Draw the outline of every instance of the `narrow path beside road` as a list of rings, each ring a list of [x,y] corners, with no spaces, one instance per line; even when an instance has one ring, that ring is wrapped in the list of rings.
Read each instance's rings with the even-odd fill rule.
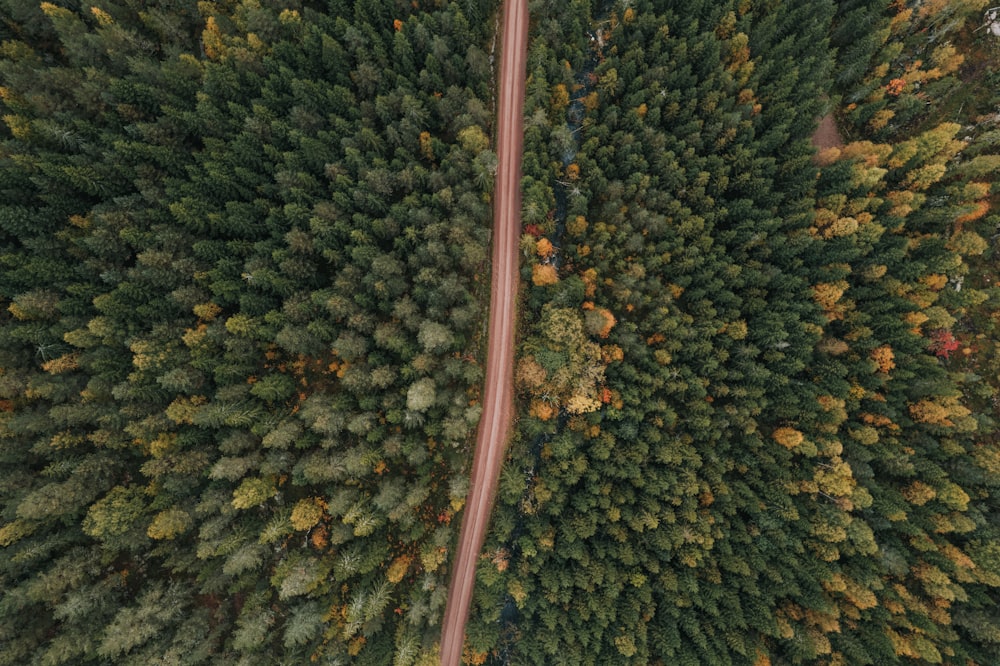
[[[479,426],[469,489],[463,514],[458,550],[454,558],[442,632],[441,661],[442,666],[460,666],[465,629],[471,603],[477,563],[484,541],[508,437],[512,414],[515,313],[518,283],[518,243],[520,235],[521,195],[520,191],[528,22],[527,0],[505,0],[498,94],[497,152],[498,162],[494,192],[494,240],[486,374],[482,416]]]

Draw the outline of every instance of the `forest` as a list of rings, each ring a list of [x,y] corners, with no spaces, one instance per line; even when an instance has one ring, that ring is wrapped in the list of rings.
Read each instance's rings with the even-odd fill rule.
[[[463,661],[469,664],[857,665],[1000,664],[1000,347],[995,173],[1000,169],[1000,40],[989,32],[985,0],[532,0],[522,185],[521,294],[516,369],[517,413],[478,577]],[[484,377],[495,131],[497,0],[0,0],[0,665],[436,664],[450,565],[465,500]],[[835,145],[816,147],[811,137],[824,116],[840,129]]]
[[[599,2],[540,1],[529,57],[522,249],[526,307],[516,373],[522,409],[479,577],[468,648],[480,663],[729,665],[992,664],[1000,662],[998,618],[1000,449],[995,438],[997,291],[991,286],[992,176],[998,165],[995,72],[984,72],[983,2]],[[838,121],[847,143],[817,152],[809,137],[828,112]]]
[[[0,152],[0,435],[3,477],[0,487],[0,664],[410,664],[431,654],[439,635],[454,517],[465,499],[469,441],[479,415],[482,327],[492,179],[490,58],[492,3],[471,1],[424,8],[405,2],[191,2],[186,0],[35,3],[3,0],[0,27],[3,131]]]

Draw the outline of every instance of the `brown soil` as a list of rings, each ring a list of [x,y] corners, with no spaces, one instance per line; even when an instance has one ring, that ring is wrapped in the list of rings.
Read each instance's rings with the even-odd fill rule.
[[[845,145],[844,141],[840,133],[832,114],[828,114],[821,119],[816,131],[813,134],[811,138],[813,145],[820,151],[834,147],[839,148]]]
[[[527,0],[505,0],[501,66],[500,67],[497,146],[498,164],[494,194],[494,235],[488,353],[482,416],[480,421],[469,489],[463,515],[458,548],[453,561],[453,568],[442,631],[441,662],[442,666],[460,666],[465,629],[471,603],[476,567],[484,541],[507,442],[512,415],[515,312],[518,284],[518,245],[521,223],[521,195],[520,191],[528,20]]]

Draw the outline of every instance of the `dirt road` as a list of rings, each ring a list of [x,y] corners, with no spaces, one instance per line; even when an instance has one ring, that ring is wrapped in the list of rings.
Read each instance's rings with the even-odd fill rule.
[[[494,239],[487,367],[482,417],[479,426],[469,489],[462,520],[458,550],[455,556],[442,631],[441,662],[442,666],[460,666],[465,629],[471,603],[477,562],[483,545],[505,450],[511,418],[515,317],[518,276],[518,243],[520,235],[521,196],[520,191],[528,20],[527,0],[505,0],[500,72],[497,135],[498,166],[494,191]]]

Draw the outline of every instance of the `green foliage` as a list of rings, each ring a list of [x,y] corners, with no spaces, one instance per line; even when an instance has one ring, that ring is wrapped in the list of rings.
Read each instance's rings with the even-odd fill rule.
[[[105,497],[91,505],[81,527],[84,533],[100,539],[105,538],[119,536],[125,533],[143,516],[145,508],[144,489],[140,487],[125,488],[117,485]]]
[[[423,412],[429,409],[435,402],[436,398],[435,383],[433,379],[429,378],[423,378],[411,385],[407,392],[407,396],[406,403],[407,409],[417,412]]]
[[[523,328],[516,374],[523,403],[478,579],[468,656],[531,663],[824,664],[997,663],[999,453],[994,441],[998,322],[991,189],[997,164],[994,71],[987,31],[975,31],[982,1],[908,3],[860,0],[810,2],[541,0],[533,3],[523,166]],[[174,0],[86,5],[0,1],[0,451],[0,664],[434,663],[458,512],[467,491],[467,445],[479,415],[479,363],[492,179],[491,2],[200,3]],[[830,106],[851,143],[814,158],[808,135]]]
[[[888,71],[871,70],[869,57],[895,48],[885,11],[903,12],[907,3],[851,2],[814,3],[612,3],[590,17],[578,2],[544,3],[546,15],[587,15],[594,41],[581,43],[580,26],[538,18],[529,60],[525,169],[525,264],[557,266],[557,275],[527,287],[528,326],[516,375],[528,399],[502,483],[470,631],[478,652],[496,651],[526,663],[855,664],[993,662],[999,655],[980,620],[997,609],[996,578],[972,573],[992,558],[969,538],[996,530],[995,470],[992,421],[969,411],[977,389],[992,399],[996,390],[971,380],[935,341],[964,330],[975,304],[989,301],[978,278],[967,301],[970,261],[988,251],[979,220],[987,209],[984,165],[963,166],[967,130],[932,117],[936,96],[897,125],[875,102],[892,96],[886,86],[921,57],[944,70],[955,65],[952,51],[895,49]],[[616,321],[601,346],[606,391],[597,410],[578,414],[552,398],[568,360],[559,345],[572,334],[574,350],[599,340],[602,309]],[[814,158],[809,141],[817,119],[841,93],[846,117],[865,112],[865,138]],[[914,25],[948,33],[953,19],[972,15],[947,3],[923,3],[913,11]],[[554,43],[569,51],[567,68],[550,65]],[[574,91],[567,103],[555,103],[558,87]],[[560,248],[556,262],[546,258],[542,245]]]
[[[494,3],[476,0],[444,3],[201,3],[183,0],[78,5],[0,1],[0,118],[0,428],[4,468],[0,485],[0,663],[346,663],[390,663],[398,638],[402,663],[432,651],[439,626],[451,530],[436,518],[450,507],[478,412],[469,403],[482,376],[471,341],[482,325],[492,172],[489,45]],[[355,644],[328,638],[342,633],[347,603],[376,589]],[[425,550],[434,565],[382,588],[390,563]]]

